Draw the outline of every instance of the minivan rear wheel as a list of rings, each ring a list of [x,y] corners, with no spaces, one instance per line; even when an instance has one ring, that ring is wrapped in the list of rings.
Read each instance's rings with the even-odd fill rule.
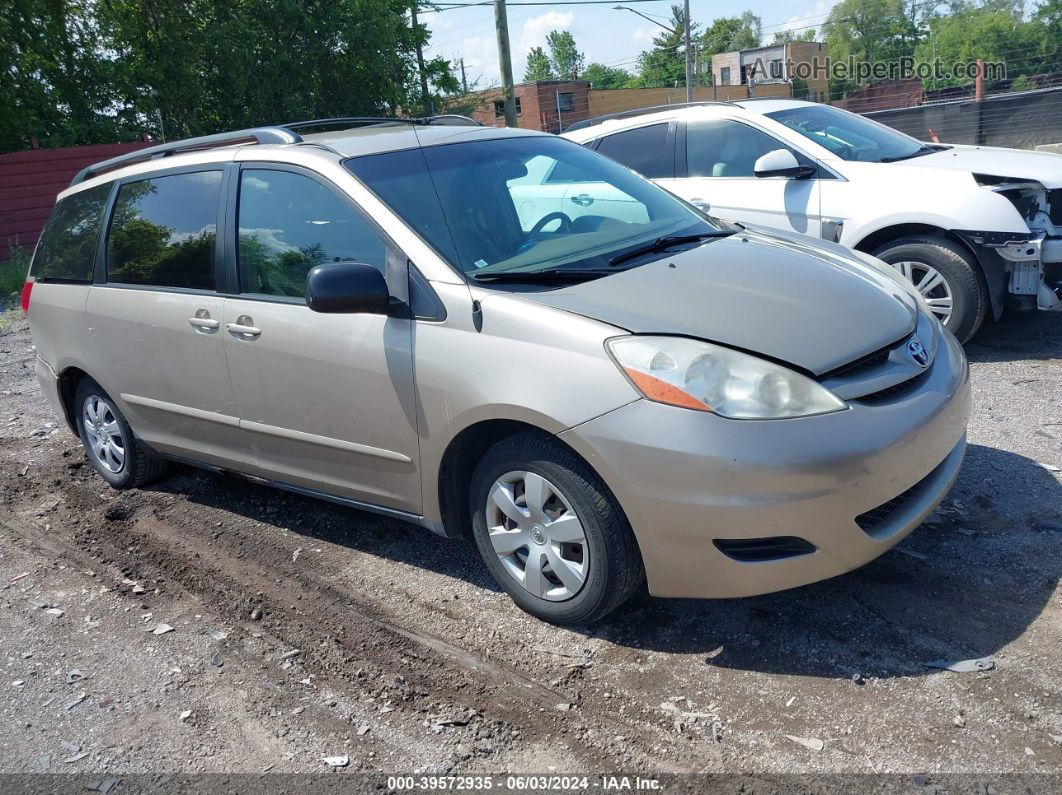
[[[472,474],[470,505],[476,546],[495,580],[523,610],[541,619],[558,624],[590,624],[608,615],[644,586],[644,570],[633,532],[615,499],[593,471],[569,449],[544,434],[526,432],[504,439],[489,449]]]
[[[927,236],[913,236],[892,241],[877,249],[873,254],[896,269],[921,292],[934,314],[962,343],[974,336],[986,316],[989,301],[986,286],[977,266],[968,252],[948,240]]]
[[[135,437],[128,423],[112,398],[92,379],[84,378],[79,384],[75,394],[74,405],[77,429],[89,460],[98,473],[115,489],[128,489],[138,487],[159,479],[165,474],[167,462],[158,456]]]

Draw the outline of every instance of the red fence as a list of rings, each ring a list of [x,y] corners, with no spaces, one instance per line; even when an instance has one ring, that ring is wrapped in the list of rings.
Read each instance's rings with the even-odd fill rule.
[[[72,178],[85,166],[150,145],[142,142],[134,142],[32,150],[0,155],[0,263],[10,258],[10,249],[15,246],[32,249],[55,202],[56,195],[68,186]]]

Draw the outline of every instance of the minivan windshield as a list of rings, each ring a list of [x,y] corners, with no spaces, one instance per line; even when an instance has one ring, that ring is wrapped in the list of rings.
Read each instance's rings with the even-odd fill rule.
[[[543,281],[591,277],[642,264],[677,246],[692,246],[732,231],[614,161],[567,140],[544,136],[523,136],[452,143],[350,158],[344,165],[409,224],[411,228],[464,273],[482,282],[511,280],[525,276]]]
[[[845,160],[869,162],[892,162],[919,156],[948,148],[940,145],[927,145],[911,137],[878,123],[852,113],[833,107],[817,105],[798,107],[766,113],[766,116],[785,125]]]

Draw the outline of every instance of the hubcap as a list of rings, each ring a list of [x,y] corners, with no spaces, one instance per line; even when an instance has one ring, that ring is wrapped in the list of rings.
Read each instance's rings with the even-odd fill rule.
[[[950,286],[943,276],[936,269],[922,262],[910,261],[904,261],[891,264],[898,271],[916,287],[925,299],[932,312],[943,324],[947,325],[953,313],[953,298]]]
[[[93,394],[85,402],[83,408],[82,423],[87,439],[89,452],[97,465],[114,474],[121,472],[125,464],[126,448],[113,407],[105,400]]]
[[[524,471],[514,471],[505,474],[495,482],[487,498],[486,515],[489,539],[506,572],[525,589],[537,597],[552,601],[562,601],[575,596],[584,584],[589,566],[589,552],[587,540],[580,521],[570,502],[554,484],[537,474]]]

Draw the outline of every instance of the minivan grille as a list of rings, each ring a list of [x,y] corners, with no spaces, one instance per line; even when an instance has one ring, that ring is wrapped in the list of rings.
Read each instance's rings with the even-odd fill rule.
[[[902,382],[872,393],[852,399],[860,402],[873,404],[882,403],[898,398],[917,387],[927,375],[929,371],[927,369]]]
[[[936,468],[913,486],[895,497],[876,507],[855,517],[856,524],[867,534],[872,535],[877,528],[891,518],[895,512],[902,508],[915,494],[930,477],[936,472]]]
[[[887,346],[837,368],[820,377],[820,380],[842,377],[849,377],[858,373],[883,365],[888,360],[891,350],[904,340],[899,340]]]

